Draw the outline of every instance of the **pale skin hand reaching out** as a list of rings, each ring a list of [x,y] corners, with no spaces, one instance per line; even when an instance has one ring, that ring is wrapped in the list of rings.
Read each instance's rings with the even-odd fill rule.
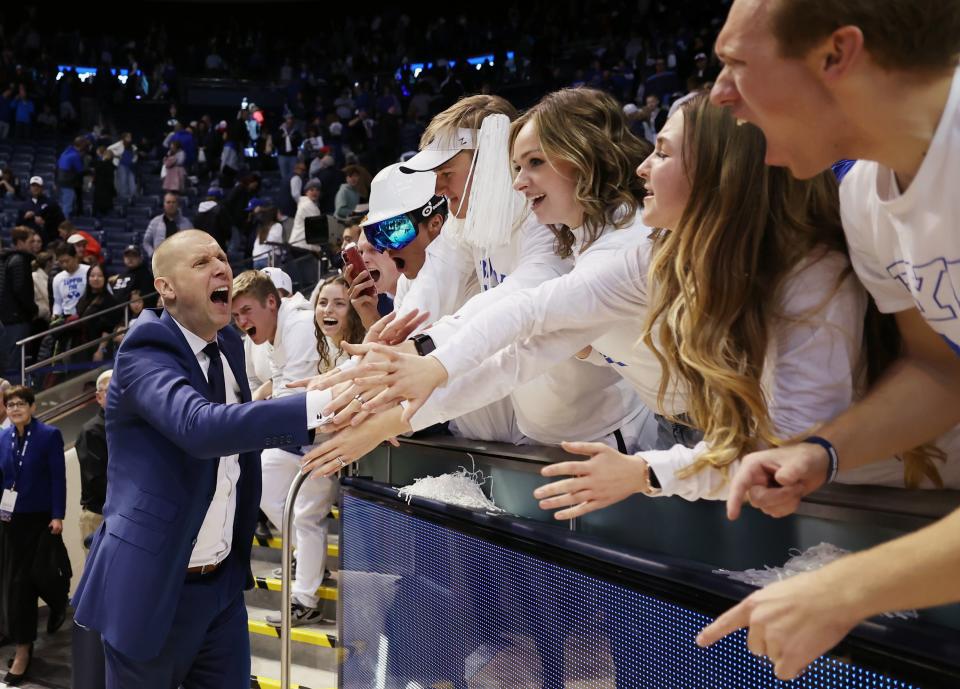
[[[378,343],[392,345],[402,343],[429,318],[429,312],[421,313],[415,309],[398,318],[394,312],[378,320],[368,331],[364,339],[364,343]],[[352,376],[345,374],[338,367],[312,378],[292,382],[286,387],[295,388],[303,387],[309,390],[324,390],[346,381],[352,381]]]
[[[794,512],[803,497],[814,491],[826,482],[829,460],[825,448],[809,443],[801,444],[751,453],[744,458],[731,481],[727,502],[727,515],[730,520],[738,518],[743,504],[748,500],[755,507],[772,517],[782,517]]]
[[[838,644],[857,623],[868,615],[858,611],[858,604],[845,594],[853,593],[846,562],[840,560],[818,571],[799,575],[776,583],[757,591],[723,614],[701,632],[696,641],[699,646],[708,646],[743,627],[749,627],[747,645],[753,655],[768,657],[774,665],[774,673],[780,680],[788,680],[797,676],[812,662]]]
[[[49,524],[48,527],[53,535],[61,535],[63,528],[63,523],[61,519],[52,519]]]
[[[588,456],[588,460],[570,461],[545,466],[540,472],[544,477],[572,476],[537,488],[532,495],[539,500],[540,509],[549,510],[563,508],[554,514],[556,520],[569,520],[614,504],[636,493],[649,491],[648,465],[641,457],[623,454],[603,443],[589,442],[564,442],[561,447],[568,452]]]
[[[384,389],[372,398],[366,398],[362,408],[366,412],[378,413],[390,408],[402,400],[407,400],[409,404],[403,413],[403,421],[407,422],[423,405],[435,389],[447,382],[447,371],[437,358],[408,353],[378,344],[345,347],[345,351],[355,355],[360,354],[366,355],[362,364],[327,380],[328,385],[350,380],[359,384],[380,386]],[[378,360],[372,360],[375,354]]]
[[[329,477],[340,471],[347,465],[358,460],[378,446],[382,442],[393,437],[409,431],[411,427],[401,420],[401,408],[395,407],[388,412],[372,416],[359,426],[345,428],[305,455],[301,463],[303,473],[313,473],[317,476]]]

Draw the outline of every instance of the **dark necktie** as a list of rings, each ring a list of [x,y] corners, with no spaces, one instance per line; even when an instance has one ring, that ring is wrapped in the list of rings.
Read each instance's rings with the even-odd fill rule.
[[[204,347],[203,352],[208,356],[209,362],[208,373],[207,377],[212,393],[210,401],[222,404],[226,403],[225,383],[223,367],[219,348],[216,342],[213,342]]]

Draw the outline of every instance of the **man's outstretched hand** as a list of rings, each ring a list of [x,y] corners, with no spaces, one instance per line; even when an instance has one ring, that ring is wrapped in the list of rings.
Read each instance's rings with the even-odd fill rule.
[[[740,464],[731,482],[727,502],[727,515],[732,521],[739,517],[743,504],[748,501],[754,506],[770,516],[781,517],[791,514],[796,510],[801,499],[826,483],[829,460],[825,449],[809,442],[795,445],[760,451],[747,455]]]

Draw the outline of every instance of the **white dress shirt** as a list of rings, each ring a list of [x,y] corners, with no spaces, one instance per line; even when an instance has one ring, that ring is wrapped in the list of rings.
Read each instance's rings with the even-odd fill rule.
[[[203,521],[187,567],[218,564],[223,561],[231,552],[236,505],[236,487],[240,474],[239,455],[222,456],[218,466],[215,492]],[[318,427],[329,419],[322,416],[321,410],[331,399],[330,391],[311,391],[305,395],[308,430]],[[187,329],[174,319],[194,354],[203,373],[208,379],[210,362],[209,358],[203,350],[209,343]],[[239,386],[228,361],[221,349],[220,355],[223,372],[226,404],[235,404],[241,401]]]
[[[191,554],[188,567],[193,567],[220,563],[229,555],[232,545],[233,528],[236,509],[236,487],[240,474],[239,455],[221,456],[218,466],[215,492],[204,519]],[[175,320],[194,354],[205,377],[209,378],[210,359],[203,350],[209,343],[185,328]],[[226,404],[235,404],[240,402],[240,389],[226,358],[221,350],[220,355],[224,376],[224,387],[226,394]]]

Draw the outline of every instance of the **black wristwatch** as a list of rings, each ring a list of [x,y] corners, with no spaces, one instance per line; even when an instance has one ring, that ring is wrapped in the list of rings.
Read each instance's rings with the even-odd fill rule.
[[[436,349],[435,343],[429,335],[422,333],[414,336],[410,339],[414,344],[416,350],[420,356],[428,355]]]

